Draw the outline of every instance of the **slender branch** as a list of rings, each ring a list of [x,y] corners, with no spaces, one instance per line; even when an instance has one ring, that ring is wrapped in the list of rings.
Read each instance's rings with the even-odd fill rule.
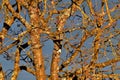
[[[80,51],[80,49],[81,47],[90,35],[89,32],[86,31],[82,38],[81,39],[80,43],[79,44],[78,49],[76,49],[76,51],[72,54],[73,55],[64,62],[62,64],[60,68],[61,71],[64,67],[65,67],[77,56]]]
[[[94,74],[91,76],[96,77],[100,79],[107,78],[111,78],[116,80],[120,80],[119,79],[120,74],[102,74],[98,73],[100,74]]]
[[[51,80],[58,80],[59,76],[58,77],[59,69],[59,65],[60,57],[61,51],[60,53],[61,48],[59,46],[57,46],[61,44],[59,42],[58,45],[57,45],[58,44],[54,44],[54,48],[52,56],[51,69]]]
[[[14,70],[12,74],[11,80],[16,80],[20,70],[19,67],[20,55],[18,48],[16,51],[14,66]]]
[[[24,70],[34,75],[35,75],[35,71],[32,69],[26,66],[19,66],[20,70]]]
[[[98,54],[100,46],[101,38],[100,38],[102,34],[102,32],[100,28],[95,29],[97,30],[96,33],[97,31],[94,42],[93,43],[94,47],[93,50],[94,48],[94,53],[92,57],[91,64],[89,65],[94,66],[95,62],[97,62],[98,58]]]
[[[106,10],[110,21],[111,23],[113,21],[111,16],[110,11],[108,5],[108,0],[104,0],[106,6]]]
[[[2,69],[2,65],[0,63],[0,80],[5,80],[5,76],[3,70]]]
[[[93,5],[91,0],[87,0],[88,5],[90,9],[91,14],[94,15],[95,15],[95,12],[92,6]]]
[[[111,65],[111,63],[115,63],[119,61],[120,61],[120,57],[115,57],[117,58],[114,58],[108,61],[101,63],[99,63],[95,64],[96,67],[101,68]]]
[[[19,40],[14,41],[12,44],[11,44],[4,48],[3,47],[1,51],[0,49],[0,54],[1,54],[11,48],[19,43]]]
[[[15,11],[10,4],[8,0],[5,2],[5,4],[14,17],[18,18],[22,23],[26,26],[27,30],[31,30],[32,27],[31,26],[19,13],[15,12]]]

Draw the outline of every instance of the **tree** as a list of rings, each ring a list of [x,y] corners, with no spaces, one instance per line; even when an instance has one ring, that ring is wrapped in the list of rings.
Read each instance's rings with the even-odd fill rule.
[[[0,12],[1,18],[1,23],[3,26],[0,33],[0,55],[4,57],[7,61],[12,60],[14,63],[14,68],[10,71],[9,76],[10,74],[10,80],[16,80],[20,72],[20,71],[24,70],[36,77],[36,80],[43,80],[47,79],[54,80],[85,80],[92,79],[92,80],[113,79],[119,80],[120,76],[119,68],[120,54],[119,55],[120,49],[120,28],[119,24],[120,14],[120,1],[116,0],[112,1],[113,0],[14,0],[2,0],[0,9],[1,13]],[[0,80],[5,80],[6,76],[8,76],[3,69],[2,63],[0,66]],[[48,53],[44,53],[46,49],[42,49],[47,46],[53,46],[52,51]],[[49,45],[44,43],[49,42]],[[26,64],[22,64],[23,61]],[[53,53],[50,55],[48,54]],[[50,70],[50,75],[49,73]]]

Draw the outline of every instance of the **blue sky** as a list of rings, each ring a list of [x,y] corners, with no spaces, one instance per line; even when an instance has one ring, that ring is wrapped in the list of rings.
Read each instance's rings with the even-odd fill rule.
[[[44,46],[43,47],[43,52],[44,58],[49,58],[49,61],[51,60],[52,53],[53,47],[53,41],[49,39],[48,41],[44,42],[42,42]],[[6,72],[7,71],[8,74],[10,72],[8,71],[7,70],[9,69],[13,69],[14,62],[12,60],[8,60],[10,61],[4,59],[2,54],[1,56],[0,54],[0,63],[2,64],[3,70]],[[16,20],[11,27],[8,33],[8,34],[15,33],[16,33],[22,29],[24,30],[22,31],[26,30],[24,26],[25,25],[23,25],[18,21]],[[35,76],[32,75],[25,71],[21,71],[19,74],[18,79],[16,80],[35,80]],[[81,23],[82,19],[78,19],[78,17],[72,18],[74,17],[70,17],[69,21],[68,19],[67,22],[64,27],[66,28],[70,28],[71,26],[71,20],[72,22],[74,18],[74,22],[75,24],[73,25],[77,26],[81,25]],[[71,43],[76,42],[80,42],[78,41],[82,39],[79,39],[83,36],[84,32],[83,33],[81,29],[80,31],[75,31],[71,33],[66,34],[66,37],[69,38],[77,34],[78,34],[78,36],[79,38],[75,40],[72,40],[70,41]],[[92,45],[92,44],[94,37],[91,37],[85,41],[84,45],[86,48],[90,48]],[[65,61],[66,59],[66,57],[67,53],[65,49],[63,47],[61,56]],[[0,19],[2,19],[2,23],[1,21],[0,24],[0,32],[2,28],[3,27],[3,23],[4,19],[2,18],[3,16],[2,14],[1,16],[2,10],[0,13]],[[10,41],[7,37],[4,42],[5,42],[5,46],[6,45],[10,44],[11,40]],[[110,60],[111,59],[115,57],[111,54],[113,53],[108,53],[107,56]],[[11,49],[7,51],[11,54],[13,54],[14,50],[15,50],[16,46]],[[117,23],[116,28],[119,29],[120,29],[120,20],[118,20]],[[104,57],[99,60],[101,62],[102,62],[106,61],[106,57]],[[47,67],[46,72],[48,74],[50,74],[50,67]],[[71,1],[69,0],[64,0],[58,5],[60,5],[68,1]],[[29,39],[29,35],[28,37],[25,37],[23,41],[24,42],[25,40],[25,42]],[[12,5],[13,4],[16,2],[14,0],[10,0]],[[78,11],[74,14],[79,15],[80,15],[82,14]],[[29,21],[29,17],[27,13],[26,17],[27,21]],[[110,69],[110,66],[104,68],[105,70]],[[113,43],[117,43],[119,41],[112,40]],[[24,64],[24,65],[26,64],[22,61],[21,60],[20,64]],[[24,18],[26,16],[21,12],[21,14]],[[48,65],[50,64],[50,62],[46,62],[44,63]],[[21,27],[17,27],[16,29],[16,27],[19,23]],[[87,10],[89,15],[89,13],[88,8],[86,8],[86,12]],[[95,2],[98,0],[93,0],[91,1]],[[117,65],[120,65],[120,62],[118,62]],[[119,69],[118,71],[115,72],[120,73]],[[30,49],[28,48],[27,48],[26,51]],[[53,24],[51,23],[50,25],[52,26]],[[21,52],[24,54],[24,51]],[[114,5],[109,6],[111,7]],[[119,34],[118,39],[120,36]],[[118,0],[113,0],[116,1]],[[110,49],[112,48],[107,48]],[[58,9],[60,9],[59,7]],[[84,47],[83,48],[84,50]],[[72,48],[71,49],[72,51]]]

